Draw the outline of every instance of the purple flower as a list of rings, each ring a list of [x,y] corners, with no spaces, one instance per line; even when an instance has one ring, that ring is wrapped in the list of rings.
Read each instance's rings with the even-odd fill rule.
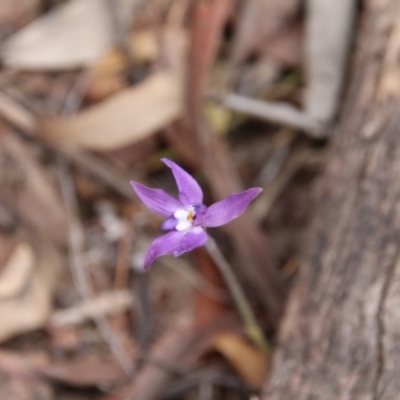
[[[252,188],[240,193],[232,194],[225,199],[208,207],[203,204],[203,192],[195,179],[175,163],[163,157],[162,161],[172,170],[179,190],[179,201],[160,189],[152,189],[134,181],[130,182],[139,197],[149,209],[158,214],[167,218],[162,225],[162,229],[170,232],[154,240],[151,245],[146,255],[144,265],[145,270],[157,258],[164,255],[172,254],[176,257],[203,245],[207,242],[208,236],[204,228],[221,226],[236,218],[244,212],[248,205],[262,190],[261,188]]]

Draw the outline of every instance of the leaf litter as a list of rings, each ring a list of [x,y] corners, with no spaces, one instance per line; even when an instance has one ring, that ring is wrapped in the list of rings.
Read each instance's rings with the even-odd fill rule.
[[[30,0],[0,9],[1,56],[3,64],[0,70],[0,184],[0,376],[4,384],[1,396],[8,399],[205,399],[249,398],[259,394],[268,374],[271,354],[260,353],[250,342],[216,266],[202,248],[181,259],[160,258],[149,273],[143,274],[142,266],[149,243],[157,236],[162,221],[143,208],[127,182],[132,179],[174,194],[174,184],[159,159],[166,157],[185,167],[201,184],[207,205],[249,187],[262,185],[265,191],[243,217],[212,234],[235,269],[266,336],[274,340],[290,286],[304,249],[303,237],[312,213],[311,186],[325,162],[325,143],[306,135],[333,119],[342,83],[349,36],[332,29],[331,44],[340,50],[329,62],[335,77],[333,88],[318,79],[321,50],[327,42],[312,32],[323,24],[323,12],[310,0],[235,2],[220,0],[192,4],[189,0],[117,1],[81,0],[38,2]],[[350,32],[355,10],[338,5],[332,23],[340,19]],[[325,103],[314,107],[321,99],[316,93],[324,93]],[[311,14],[300,12],[306,2]]]

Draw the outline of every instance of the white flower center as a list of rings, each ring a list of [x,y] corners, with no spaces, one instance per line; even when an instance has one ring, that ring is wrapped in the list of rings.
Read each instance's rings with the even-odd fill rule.
[[[177,210],[173,215],[177,220],[178,222],[175,228],[178,231],[183,231],[187,230],[193,226],[192,221],[193,223],[193,211],[181,210]]]

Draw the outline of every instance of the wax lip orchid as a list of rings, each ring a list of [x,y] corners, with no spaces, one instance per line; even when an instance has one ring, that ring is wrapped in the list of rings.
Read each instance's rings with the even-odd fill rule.
[[[166,218],[161,228],[169,232],[153,241],[145,257],[144,268],[147,269],[154,260],[161,256],[171,254],[177,257],[184,253],[206,244],[208,237],[205,228],[216,227],[226,224],[241,215],[250,203],[262,190],[261,188],[252,188],[242,192],[230,195],[225,199],[207,207],[203,204],[203,192],[196,180],[179,166],[170,160],[163,157],[162,161],[171,169],[177,184],[179,192],[179,200],[174,198],[161,189],[155,189],[149,188],[135,181],[130,182],[138,196],[150,210]]]

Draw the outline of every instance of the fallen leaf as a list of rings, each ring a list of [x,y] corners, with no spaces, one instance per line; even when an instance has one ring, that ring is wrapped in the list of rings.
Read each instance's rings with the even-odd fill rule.
[[[35,261],[35,256],[32,248],[27,242],[20,242],[16,247],[4,266],[1,271],[0,276],[0,302],[4,299],[16,296],[21,293],[27,283],[30,276],[33,270]]]
[[[70,69],[90,65],[100,57],[112,46],[114,39],[113,27],[107,2],[100,0],[73,0],[59,7],[53,11],[39,18],[12,36],[3,43],[2,58],[5,66],[23,69]],[[128,6],[134,4],[135,0],[118,0],[122,6]]]
[[[54,244],[38,239],[37,244],[33,245],[34,251],[35,265],[29,280],[19,292],[12,297],[0,300],[0,343],[18,334],[24,333],[42,327],[47,321],[52,308],[52,298],[59,270],[62,262],[62,258]],[[27,262],[33,262],[29,259],[34,255],[27,252],[25,256]]]
[[[179,117],[182,111],[183,106],[182,83],[180,77],[171,72],[164,71],[156,73],[141,83],[131,88],[122,91],[98,105],[86,110],[75,116],[67,118],[38,118],[38,131],[40,135],[48,140],[71,146],[79,146],[87,149],[104,151],[111,150],[130,144],[146,137]]]
[[[97,102],[102,101],[108,97],[126,88],[129,84],[128,80],[124,74],[117,72],[100,72],[92,75],[88,84],[87,90],[85,94],[85,98],[92,102]]]
[[[250,386],[256,388],[260,388],[264,382],[268,370],[269,362],[268,355],[262,352],[251,345],[243,338],[236,334],[228,333],[223,333],[216,337],[213,343],[214,348],[225,357],[241,378]]]

